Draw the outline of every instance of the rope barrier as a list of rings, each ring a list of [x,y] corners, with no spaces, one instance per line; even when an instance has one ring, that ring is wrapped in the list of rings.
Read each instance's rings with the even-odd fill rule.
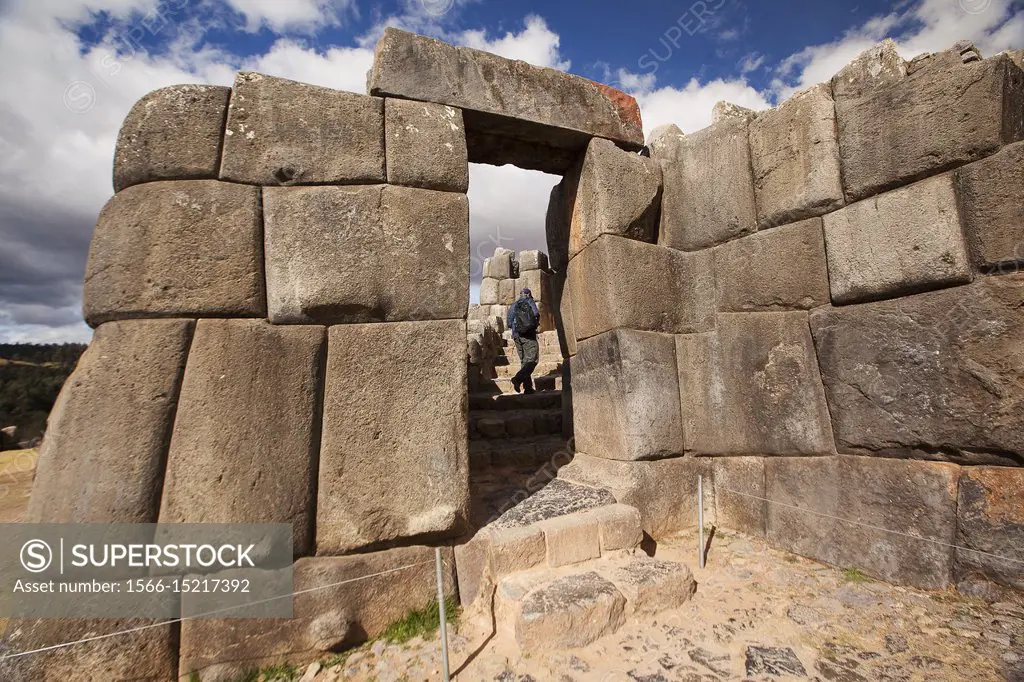
[[[158,627],[200,618],[208,617],[213,615],[286,598],[332,588],[347,584],[394,573],[416,567],[436,563],[432,560],[404,566],[368,575],[306,589],[255,601],[240,605],[234,605],[192,616],[177,618],[110,633],[88,637],[73,641],[32,650],[5,655],[0,658],[0,662],[10,659],[75,646],[81,644],[115,637]]]

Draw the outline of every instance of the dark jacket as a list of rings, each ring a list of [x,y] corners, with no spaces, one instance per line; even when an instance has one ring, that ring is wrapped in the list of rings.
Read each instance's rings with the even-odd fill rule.
[[[535,317],[539,320],[539,310],[533,298],[528,296],[521,296],[513,305],[509,307],[506,320],[507,328],[512,331],[513,335],[514,336],[518,335],[518,330],[516,330],[515,325],[514,312],[516,307],[521,301],[526,300],[529,304]]]

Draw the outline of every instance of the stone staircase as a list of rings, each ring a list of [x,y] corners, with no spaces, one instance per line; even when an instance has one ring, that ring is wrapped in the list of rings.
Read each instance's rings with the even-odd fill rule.
[[[533,381],[537,391],[561,390],[562,386],[561,372],[563,360],[556,331],[540,332],[538,338],[540,349],[539,363],[533,373]],[[511,394],[515,393],[510,379],[520,370],[521,364],[513,341],[509,332],[504,332],[501,341],[501,349],[494,361],[494,376],[491,380],[494,385],[486,387],[492,392]]]
[[[650,558],[639,549],[642,538],[640,514],[634,507],[616,503],[610,492],[555,479],[481,528],[469,542],[456,548],[456,562],[461,599],[474,620],[514,639],[523,652],[581,647],[616,631],[630,618],[680,607],[693,593],[696,585],[688,568],[682,564]]]

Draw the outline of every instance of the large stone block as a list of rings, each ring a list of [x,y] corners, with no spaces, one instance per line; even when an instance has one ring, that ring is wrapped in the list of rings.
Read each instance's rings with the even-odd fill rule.
[[[830,303],[829,281],[822,222],[821,218],[811,218],[800,222],[751,235],[717,247],[714,252],[714,260],[718,310],[724,312],[769,311],[793,309],[809,309]]]
[[[389,98],[385,101],[386,161],[388,183],[444,191],[467,192],[469,177],[465,135],[461,110],[448,106]]]
[[[381,635],[389,625],[426,606],[437,596],[433,547],[405,547],[374,553],[343,557],[314,557],[301,559],[295,563],[293,617],[289,619],[190,619],[182,623],[180,670],[182,678],[194,672],[205,682],[229,682],[240,679],[247,671],[287,663],[297,666],[324,659],[332,653]],[[445,548],[443,582],[446,594],[454,594],[453,553]]]
[[[1024,263],[1024,142],[1005,147],[997,154],[959,169],[955,174],[961,217],[970,257],[973,264],[978,270],[1015,271]]]
[[[177,85],[156,90],[146,95],[133,106],[121,127],[115,150],[113,180],[115,193],[132,185],[150,181],[211,178],[218,177],[221,146],[230,91],[227,87],[203,85]]]
[[[948,458],[962,463],[1024,464],[1024,423],[1020,418],[1020,406],[1024,396],[1024,310],[1020,305],[1024,292],[1024,274],[981,279],[966,287],[921,294],[903,299],[837,308],[823,308],[811,314],[811,324],[840,452],[907,457]]]
[[[337,326],[330,329],[317,511],[317,554],[336,554],[400,539],[457,535],[464,530],[468,505],[467,400],[466,396],[465,325],[460,320]],[[430,399],[425,401],[423,390],[429,387]]]
[[[584,148],[591,137],[603,137],[637,150],[644,142],[639,108],[634,98],[617,90],[562,71],[535,66],[466,47],[457,47],[426,37],[387,27],[376,47],[373,68],[367,81],[370,94],[439,103],[462,108],[469,137],[469,161],[501,164],[510,161],[519,167],[562,173],[572,161],[573,153]]]
[[[111,198],[101,212],[93,235],[85,275],[83,302],[85,320],[93,326],[115,319],[199,316],[224,317],[263,317],[266,313],[263,277],[259,188],[223,183],[213,180],[192,180],[148,183],[128,188]]]
[[[836,304],[890,298],[925,290],[971,282],[972,276],[961,229],[952,176],[947,173],[855,203],[824,217],[825,236],[832,299]]]
[[[266,263],[269,319],[275,323],[343,323],[464,318],[468,306],[469,238],[468,202],[464,194],[391,186],[372,185],[356,187],[313,187],[269,188],[265,190]]]
[[[664,184],[661,212],[659,244],[687,251],[699,250],[756,231],[756,214],[748,132],[749,121],[745,118],[729,118],[693,134],[675,138],[675,143],[662,152]]]
[[[521,251],[519,260],[520,264],[520,271],[523,272],[531,270],[548,270],[548,261],[547,254],[538,250]]]
[[[319,87],[251,72],[237,74],[228,111],[220,173],[220,179],[262,185],[326,184],[385,182],[384,99]]]
[[[40,523],[151,523],[156,522],[166,455],[194,323],[187,320],[150,320],[106,323],[97,329],[90,344],[62,389],[48,419],[46,437],[41,445],[34,485],[26,521]]]
[[[550,268],[557,272],[564,273],[569,260],[569,237],[579,179],[579,168],[582,163],[582,156],[575,167],[566,173],[560,182],[552,188],[545,218],[545,230]]]
[[[848,201],[854,201],[989,155],[1002,145],[1024,138],[1024,73],[1006,55],[990,59],[940,68],[926,68],[890,86],[869,91],[861,97],[843,97],[836,102],[844,184]]]
[[[639,509],[643,531],[656,539],[670,536],[682,530],[697,527],[697,475],[705,475],[705,522],[713,522],[714,498],[715,493],[711,486],[712,460],[708,458],[679,457],[654,461],[630,462],[611,460],[577,452],[572,462],[560,468],[558,478],[575,483],[609,490],[619,503]]]
[[[715,279],[712,252],[686,253],[670,248],[604,234],[569,263],[568,276],[576,340],[589,338],[613,329],[624,328],[671,333],[689,333],[709,330],[714,327]]]
[[[954,575],[957,582],[967,579],[984,579],[1024,591],[1024,505],[1021,500],[1024,489],[1024,467],[963,467],[959,481],[959,494],[957,508],[957,547],[955,551]]]
[[[767,535],[769,542],[785,550],[842,567],[854,567],[885,581],[931,589],[948,587],[956,527],[956,495],[960,467],[953,464],[865,457],[836,456],[817,458],[766,458],[766,492],[769,499]]]
[[[579,343],[573,366],[574,427],[577,450],[594,456],[622,460],[651,460],[679,454],[683,452],[683,435],[680,422],[679,391],[675,369],[674,337],[666,334],[621,329],[608,332]]]
[[[839,149],[835,128],[836,121],[834,104],[828,84],[816,86],[800,92],[776,108],[760,113],[750,125],[750,142],[759,227],[764,228],[825,214],[843,205],[843,194],[840,178]]]
[[[657,237],[662,178],[661,166],[655,161],[620,149],[607,140],[595,139],[589,144],[582,166],[571,214],[568,256],[572,258],[604,233],[653,243]]]
[[[714,493],[715,526],[731,529],[756,537],[765,537],[768,507],[765,491],[765,457],[715,457],[710,463]]]
[[[512,260],[514,256],[514,250],[497,247],[492,257],[484,259],[483,268],[483,276],[500,280],[514,277],[512,267]]]
[[[829,416],[806,315],[802,312],[768,312],[762,313],[719,314],[716,331],[675,337],[685,445],[687,453],[727,455],[820,455],[834,452]]]
[[[571,288],[564,274],[560,274],[553,280],[556,293],[558,316],[558,332],[561,350],[564,357],[570,357],[575,355],[577,351],[577,346],[575,324],[572,308],[572,297]]]
[[[895,42],[890,39],[886,40],[864,51],[834,76],[831,82],[834,99],[838,100],[847,97],[860,97],[874,90],[897,83],[907,76],[907,65],[904,59],[900,56]]]
[[[498,305],[500,298],[500,280],[488,277],[484,277],[481,284],[479,295],[481,305]]]
[[[295,556],[312,553],[313,519],[320,388],[323,384],[324,328],[312,326],[274,326],[258,320],[207,320],[198,321],[185,373],[168,459],[160,516],[160,523],[292,523]]]
[[[498,304],[504,306],[509,306],[513,304],[519,296],[519,288],[515,279],[503,279],[498,281]]]
[[[42,649],[50,649],[25,656],[0,660],[0,679],[16,682],[110,682],[114,681],[165,682],[178,678],[178,629],[176,624],[162,624],[142,619],[39,619],[35,620],[15,620],[7,623],[1,648],[5,654]],[[86,640],[73,646],[60,646],[80,640]]]

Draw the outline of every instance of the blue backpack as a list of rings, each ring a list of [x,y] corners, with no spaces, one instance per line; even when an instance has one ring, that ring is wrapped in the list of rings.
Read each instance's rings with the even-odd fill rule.
[[[521,297],[513,305],[512,317],[514,324],[513,328],[515,332],[519,334],[532,332],[536,330],[539,324],[539,320],[532,307],[528,298]]]

